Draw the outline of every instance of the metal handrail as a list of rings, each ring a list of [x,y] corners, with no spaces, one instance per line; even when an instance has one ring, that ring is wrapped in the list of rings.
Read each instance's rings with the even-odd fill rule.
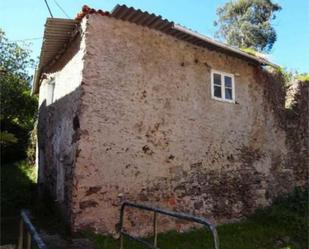
[[[32,241],[33,241],[37,248],[40,249],[47,249],[46,245],[45,244],[40,236],[31,222],[29,217],[28,215],[29,211],[25,210],[22,210],[21,213],[21,217],[19,229],[18,248],[19,249],[23,249],[24,237],[24,228],[26,228],[27,236],[27,249],[31,249],[31,245]]]
[[[210,231],[212,235],[213,241],[213,249],[219,249],[219,240],[217,232],[216,227],[212,224],[206,219],[201,217],[197,217],[190,214],[175,212],[158,208],[148,206],[144,205],[127,202],[124,202],[121,207],[120,214],[120,249],[123,249],[123,237],[126,236],[145,245],[152,249],[159,249],[157,246],[157,215],[158,213],[169,216],[185,220],[190,221],[201,224],[207,227]],[[124,212],[126,206],[144,210],[154,212],[153,224],[153,228],[154,238],[153,245],[146,241],[139,238],[133,236],[125,232],[123,227],[124,219]]]

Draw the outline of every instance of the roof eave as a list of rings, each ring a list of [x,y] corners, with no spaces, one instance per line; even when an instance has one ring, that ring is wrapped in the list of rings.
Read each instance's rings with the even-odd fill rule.
[[[32,89],[32,94],[36,94],[39,92],[39,88],[41,76],[41,74],[45,69],[59,54],[65,50],[67,44],[71,41],[72,37],[76,34],[76,32],[79,22],[75,20],[71,19],[53,18],[47,18],[45,25],[43,42],[41,48],[39,63],[34,73]]]
[[[257,57],[244,52],[238,49],[229,46],[223,43],[218,42],[209,38],[208,37],[198,33],[180,25],[176,24],[174,24],[172,28],[179,31],[195,37],[208,43],[214,45],[214,46],[226,51],[242,57],[245,59],[249,59],[250,61],[254,61],[262,65],[268,65],[277,68],[281,67],[277,65],[268,61],[268,60],[260,58]]]
[[[191,43],[195,45],[212,49],[221,52],[246,60],[251,63],[257,65],[268,65],[275,68],[279,68],[279,66],[265,59],[254,56],[220,42],[218,42],[208,37],[191,30],[161,17],[161,16],[142,11],[139,9],[129,8],[124,5],[116,5],[110,13],[111,17],[133,23],[153,29],[187,42]],[[49,18],[48,17],[45,25],[44,36],[41,51],[39,64],[35,72],[33,80],[32,94],[35,94],[39,92],[39,87],[42,73],[55,61],[61,52],[65,50],[67,44],[72,40],[72,36],[75,36],[79,21],[71,19]],[[136,18],[137,15],[142,18]],[[132,16],[136,16],[133,20]]]

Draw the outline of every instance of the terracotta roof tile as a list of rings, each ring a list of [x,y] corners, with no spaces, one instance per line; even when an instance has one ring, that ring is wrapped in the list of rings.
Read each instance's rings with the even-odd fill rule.
[[[100,9],[98,10],[93,9],[86,5],[85,4],[82,8],[81,12],[80,12],[76,15],[75,20],[79,21],[82,20],[83,17],[89,14],[98,14],[104,16],[110,16],[110,13],[108,11],[104,11]]]

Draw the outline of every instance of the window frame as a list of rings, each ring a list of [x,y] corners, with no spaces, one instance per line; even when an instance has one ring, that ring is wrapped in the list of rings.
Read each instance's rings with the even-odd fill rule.
[[[219,101],[231,103],[235,103],[235,81],[234,74],[224,72],[216,70],[211,70],[211,98]],[[225,82],[224,77],[226,76],[231,78],[232,90],[232,99],[226,99],[225,94]],[[214,94],[215,90],[214,75],[215,74],[219,74],[221,77],[221,98],[215,96]]]
[[[51,77],[51,78],[47,80],[46,85],[47,83],[47,88],[46,92],[47,90],[46,99],[46,105],[50,105],[54,103],[55,101],[55,86],[56,82],[55,77]]]

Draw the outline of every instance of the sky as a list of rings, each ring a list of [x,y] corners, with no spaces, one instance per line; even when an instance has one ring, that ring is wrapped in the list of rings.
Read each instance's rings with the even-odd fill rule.
[[[217,28],[213,24],[216,19],[216,8],[229,1],[224,0],[141,0],[53,0],[47,0],[49,4],[54,17],[63,18],[67,15],[73,19],[81,9],[84,3],[93,8],[111,11],[116,4],[126,4],[127,6],[137,8],[160,15],[169,20],[187,27],[202,34],[213,38]],[[279,3],[283,9],[276,16],[273,25],[277,32],[277,40],[271,52],[268,57],[271,61],[290,70],[309,73],[309,0],[275,0],[274,2]],[[0,28],[4,30],[8,39],[14,41],[31,43],[32,55],[35,58],[39,57],[46,18],[50,16],[44,0],[0,0]],[[60,5],[66,14],[65,15],[57,5]]]

